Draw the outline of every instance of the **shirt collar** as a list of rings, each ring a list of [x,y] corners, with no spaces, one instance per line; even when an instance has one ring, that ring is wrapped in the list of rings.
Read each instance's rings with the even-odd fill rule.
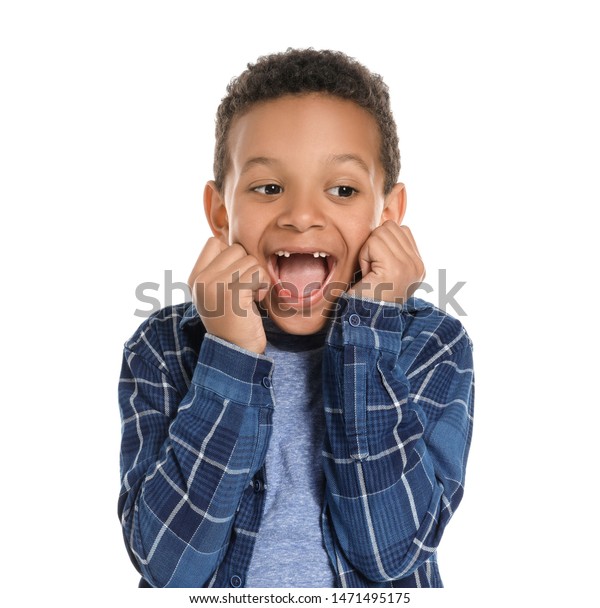
[[[364,301],[386,306],[395,306],[404,312],[412,312],[421,311],[434,308],[430,302],[411,296],[401,305],[381,300],[377,300],[367,297],[361,297],[351,296],[346,292],[341,295],[341,301],[349,302],[352,300],[359,301]]]
[[[190,324],[194,325],[200,322],[200,317],[193,303],[194,302],[189,302],[178,326],[182,329]],[[429,309],[429,308],[433,308],[432,304],[419,298],[410,297],[402,307],[403,311],[411,312]],[[347,294],[343,294],[343,297],[348,298]]]

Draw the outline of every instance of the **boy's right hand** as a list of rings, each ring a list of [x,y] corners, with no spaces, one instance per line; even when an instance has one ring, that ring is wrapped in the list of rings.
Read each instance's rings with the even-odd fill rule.
[[[262,354],[266,347],[266,339],[261,316],[256,304],[268,294],[271,283],[267,270],[260,265],[256,258],[248,254],[240,244],[227,245],[215,237],[210,237],[202,250],[188,280],[195,306],[208,332],[245,349]]]

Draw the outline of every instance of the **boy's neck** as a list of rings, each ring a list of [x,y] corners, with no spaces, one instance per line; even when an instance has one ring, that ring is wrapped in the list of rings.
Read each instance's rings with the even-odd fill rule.
[[[327,326],[315,333],[307,335],[297,335],[288,333],[278,327],[272,319],[267,316],[265,311],[262,315],[263,319],[263,325],[268,343],[280,349],[298,351],[296,352],[315,349],[323,346],[324,344],[327,332]]]

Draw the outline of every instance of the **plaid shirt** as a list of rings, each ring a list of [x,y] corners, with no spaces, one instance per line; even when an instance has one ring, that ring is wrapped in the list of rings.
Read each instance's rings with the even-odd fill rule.
[[[447,523],[461,500],[471,434],[474,394],[471,341],[460,323],[423,300],[411,299],[403,307],[343,296],[330,324],[323,356],[323,390],[326,424],[323,460],[326,484],[322,516],[323,537],[339,587],[442,587],[435,551]],[[271,431],[273,408],[272,361],[206,333],[192,303],[163,308],[144,322],[125,346],[119,393],[122,421],[120,517],[129,554],[143,577],[141,586],[174,587],[243,587],[260,523],[266,489],[264,464]]]

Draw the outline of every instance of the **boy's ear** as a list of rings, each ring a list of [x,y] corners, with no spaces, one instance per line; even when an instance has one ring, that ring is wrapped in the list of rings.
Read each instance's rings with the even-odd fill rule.
[[[406,190],[403,183],[397,183],[389,194],[385,196],[384,207],[381,218],[381,224],[388,220],[392,220],[399,225],[401,224],[406,210]]]
[[[225,243],[229,245],[229,225],[227,212],[224,200],[217,188],[215,182],[211,180],[205,185],[204,194],[204,206],[205,214],[213,235]]]

